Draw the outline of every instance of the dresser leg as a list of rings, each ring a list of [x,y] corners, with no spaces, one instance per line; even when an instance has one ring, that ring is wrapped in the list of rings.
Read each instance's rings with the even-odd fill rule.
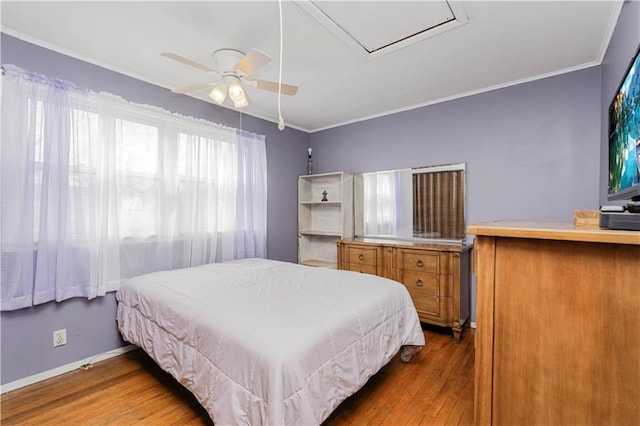
[[[456,344],[461,342],[461,334],[462,330],[459,328],[453,328],[453,339]]]
[[[454,324],[452,328],[453,334],[453,339],[455,343],[460,343],[462,335],[462,331],[463,331],[468,322],[464,321],[461,325],[459,322],[454,322]]]

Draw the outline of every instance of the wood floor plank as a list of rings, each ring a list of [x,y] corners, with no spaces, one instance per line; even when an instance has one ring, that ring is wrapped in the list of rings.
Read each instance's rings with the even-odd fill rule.
[[[78,370],[4,394],[0,398],[0,424],[5,425],[58,425],[62,424],[87,425],[213,425],[212,421],[194,396],[168,374],[160,369],[150,357],[139,349],[95,364],[88,371]],[[473,399],[474,337],[473,330],[465,330],[460,344],[454,344],[450,331],[425,325],[426,346],[408,363],[402,363],[398,356],[368,381],[362,389],[342,403],[325,422],[323,426],[402,425],[450,425],[467,426],[473,424]]]

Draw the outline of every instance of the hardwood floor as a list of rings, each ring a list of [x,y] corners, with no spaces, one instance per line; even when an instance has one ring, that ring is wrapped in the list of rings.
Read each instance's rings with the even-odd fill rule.
[[[140,349],[95,364],[89,371],[78,370],[4,394],[0,398],[1,424],[6,425],[43,425],[47,424],[86,425],[212,425],[210,418],[193,396],[169,375],[163,371]],[[453,343],[450,332],[425,326],[426,346],[408,363],[402,363],[397,356],[377,374],[359,391],[341,404],[325,422],[325,426],[360,425],[471,425],[473,421],[473,393],[474,337],[473,330],[464,329],[461,344]]]

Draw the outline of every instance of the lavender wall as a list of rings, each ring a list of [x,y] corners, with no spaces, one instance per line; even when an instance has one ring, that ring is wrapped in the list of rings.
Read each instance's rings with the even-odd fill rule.
[[[273,260],[297,261],[297,176],[306,174],[306,153],[309,137],[307,133],[292,129],[278,130],[276,124],[252,117],[184,96],[174,94],[167,90],[19,40],[2,33],[0,56],[2,64],[13,64],[28,70],[74,82],[78,86],[112,93],[132,102],[154,105],[176,113],[199,118],[265,135],[266,139],[268,176],[268,223],[267,256]],[[0,381],[4,384],[86,358],[124,345],[116,329],[115,316],[116,304],[114,294],[110,293],[106,297],[93,300],[73,299],[60,303],[51,303],[12,312],[2,312],[0,317],[1,345],[1,360]],[[52,348],[52,330],[67,328],[68,345]]]
[[[317,172],[339,169],[358,172],[462,162],[467,164],[467,222],[520,219],[571,221],[574,209],[598,209],[600,140],[600,67],[588,69],[370,120],[312,134],[311,139]]]

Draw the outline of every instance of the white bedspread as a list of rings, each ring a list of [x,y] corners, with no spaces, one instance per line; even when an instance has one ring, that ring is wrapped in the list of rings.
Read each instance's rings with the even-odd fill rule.
[[[117,321],[124,339],[141,347],[162,367],[193,393],[218,425],[237,424],[265,425],[270,424],[302,425],[319,424],[345,399],[360,388],[403,347],[405,362],[424,345],[424,336],[413,304],[405,287],[397,282],[370,275],[261,259],[245,259],[178,270],[158,272],[130,279],[117,293],[118,306]]]

